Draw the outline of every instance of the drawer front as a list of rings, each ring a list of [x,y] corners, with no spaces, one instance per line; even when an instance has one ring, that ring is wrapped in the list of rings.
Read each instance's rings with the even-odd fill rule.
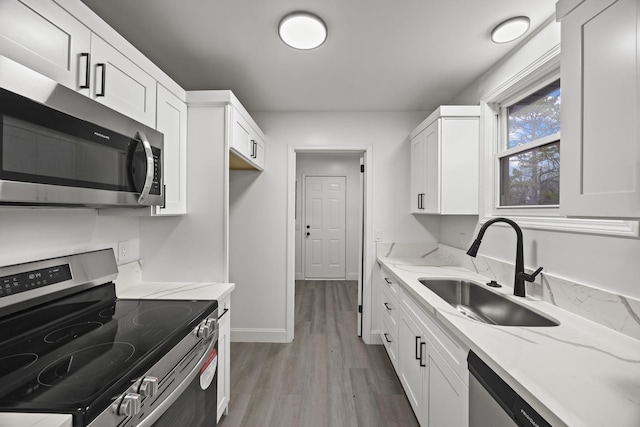
[[[398,283],[391,277],[393,277],[383,266],[381,269],[381,277],[383,282],[383,289],[387,289],[393,297],[399,300],[400,290]]]
[[[382,318],[387,320],[390,326],[397,335],[398,328],[400,311],[399,310],[400,306],[398,303],[398,299],[392,296],[392,291],[383,286],[381,296],[381,308]]]
[[[382,324],[381,331],[380,333],[383,344],[395,370],[398,371],[398,351],[399,347],[398,338],[397,327],[395,327],[395,332],[393,331],[394,327],[389,324],[389,320],[386,318],[384,318]]]
[[[429,333],[429,339],[437,350],[445,358],[460,379],[461,378],[466,385],[468,381],[466,358],[469,349],[452,336],[441,326],[405,292],[402,296],[402,307],[413,314],[419,319],[420,327]]]

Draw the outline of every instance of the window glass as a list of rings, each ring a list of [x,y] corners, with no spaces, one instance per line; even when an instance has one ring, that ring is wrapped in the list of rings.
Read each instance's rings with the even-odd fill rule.
[[[500,158],[500,206],[508,206],[551,205],[559,205],[560,140],[551,143],[508,156]]]
[[[525,97],[508,107],[507,112],[508,117],[507,121],[508,135],[507,148],[511,148],[560,132],[560,79]]]

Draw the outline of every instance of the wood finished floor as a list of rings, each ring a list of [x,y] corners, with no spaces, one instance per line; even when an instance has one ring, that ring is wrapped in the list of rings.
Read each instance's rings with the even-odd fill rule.
[[[366,345],[357,335],[357,281],[296,281],[295,340],[288,344],[266,343],[231,343],[231,399],[228,414],[220,420],[220,427],[278,426],[330,427],[351,426],[373,427],[380,426],[419,426],[382,345]]]

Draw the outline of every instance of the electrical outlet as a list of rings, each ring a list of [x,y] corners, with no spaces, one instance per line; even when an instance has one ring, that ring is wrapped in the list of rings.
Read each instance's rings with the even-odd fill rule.
[[[123,262],[127,261],[129,256],[130,256],[130,252],[129,241],[120,241],[122,242],[118,242],[118,262]]]
[[[377,242],[381,242],[383,238],[383,230],[381,229],[376,229],[374,233],[374,240]]]

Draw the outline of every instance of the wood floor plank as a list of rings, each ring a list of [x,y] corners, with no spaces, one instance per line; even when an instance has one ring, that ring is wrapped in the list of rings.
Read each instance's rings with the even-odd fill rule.
[[[287,427],[416,426],[417,422],[400,383],[382,346],[367,346],[357,335],[357,281],[296,281],[295,337],[293,343],[231,343],[231,402],[228,415],[222,416],[220,427],[280,426]]]
[[[354,390],[354,399],[358,426],[379,427],[384,427],[384,422],[378,407],[376,396],[372,389],[372,382],[371,373],[368,369],[360,368],[350,368],[350,375],[352,386]]]
[[[301,425],[300,420],[301,416],[303,396],[300,394],[282,394],[277,397],[274,410],[269,425],[271,427],[296,426]]]

